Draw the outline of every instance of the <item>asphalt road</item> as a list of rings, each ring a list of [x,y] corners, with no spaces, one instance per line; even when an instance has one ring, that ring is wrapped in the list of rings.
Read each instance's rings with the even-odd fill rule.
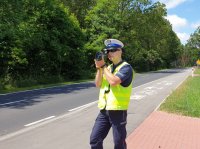
[[[24,128],[35,124],[67,113],[73,110],[78,107],[97,101],[99,91],[95,86],[93,82],[89,82],[87,83],[76,84],[57,87],[28,91],[15,93],[11,94],[0,95],[0,136],[11,133]],[[169,69],[171,70],[166,70],[155,72],[145,73],[141,74],[137,74],[135,77],[133,88],[158,79],[171,75],[175,73],[183,72],[183,69]]]

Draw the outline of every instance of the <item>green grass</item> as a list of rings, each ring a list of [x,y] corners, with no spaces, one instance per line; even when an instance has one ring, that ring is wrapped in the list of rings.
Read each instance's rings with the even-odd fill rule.
[[[10,93],[15,92],[29,90],[38,89],[51,87],[60,86],[67,85],[71,84],[85,82],[94,80],[92,79],[85,79],[87,80],[82,80],[67,82],[57,83],[49,84],[41,85],[37,85],[29,87],[13,87],[8,85],[3,89],[0,90],[0,94]]]
[[[200,74],[200,68],[196,68],[194,72],[196,74]]]
[[[165,101],[160,107],[161,112],[162,111],[165,111],[170,113],[174,113],[187,116],[196,117],[200,117],[200,76],[194,77],[189,76],[185,81],[184,81],[182,85],[177,88]],[[195,72],[199,74],[200,74],[200,72],[199,70]]]

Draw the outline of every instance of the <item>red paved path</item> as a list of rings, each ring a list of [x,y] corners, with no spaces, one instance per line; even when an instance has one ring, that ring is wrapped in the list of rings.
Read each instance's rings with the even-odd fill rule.
[[[129,135],[127,139],[127,143],[128,149],[200,149],[200,119],[183,116],[179,116],[174,114],[170,114],[163,112],[159,111],[155,111],[131,134]]]

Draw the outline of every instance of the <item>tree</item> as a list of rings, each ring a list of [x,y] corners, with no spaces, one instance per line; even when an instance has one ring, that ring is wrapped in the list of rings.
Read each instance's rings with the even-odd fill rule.
[[[26,48],[30,49],[28,54],[30,58],[31,63],[30,67],[34,70],[36,65],[38,66],[37,70],[40,70],[39,75],[44,73],[54,75],[64,75],[67,77],[73,76],[74,77],[79,74],[75,75],[76,71],[75,70],[82,70],[78,67],[82,66],[82,59],[73,59],[74,55],[84,55],[84,51],[80,49],[82,49],[84,41],[84,37],[82,32],[76,19],[73,15],[70,15],[67,9],[64,5],[57,2],[58,1],[52,1],[50,4],[48,0],[39,2],[39,6],[35,6],[31,4],[31,2],[27,4],[26,8],[30,9],[26,11],[31,13],[26,21],[29,22],[32,27],[33,25],[33,31],[29,34],[32,34],[30,39],[27,43],[28,47]],[[71,68],[73,63],[73,69]],[[74,75],[70,75],[74,73]]]
[[[22,2],[20,1],[18,2],[10,0],[2,0],[0,3],[0,14],[1,18],[0,29],[1,34],[0,35],[0,77],[5,78],[8,80],[15,73],[16,77],[17,76],[19,75],[19,71],[14,72],[16,67],[19,70],[25,69],[23,68],[26,67],[27,63],[26,54],[24,50],[23,52],[23,44],[21,40],[18,38],[23,34],[18,30],[18,26],[23,17],[23,13],[21,8]]]
[[[200,26],[193,32],[195,33],[191,34],[190,38],[187,43],[187,46],[194,47],[192,48],[200,49]]]
[[[0,29],[1,33],[0,38],[0,58],[1,71],[0,73],[1,77],[6,78],[12,81],[28,78],[32,78],[36,79],[54,76],[69,78],[77,78],[81,76],[81,71],[83,70],[85,58],[83,47],[85,40],[84,34],[80,28],[79,23],[74,15],[69,13],[67,8],[57,0],[43,1],[45,0],[25,1],[27,0],[18,1],[4,0],[1,1],[0,14],[2,19],[0,25]],[[79,57],[78,60],[75,56]]]
[[[188,41],[185,46],[184,51],[184,55],[181,56],[185,58],[186,56],[187,58],[188,65],[192,66],[195,65],[196,62],[199,58],[200,60],[200,26],[199,26],[190,37]]]
[[[155,70],[159,68],[166,67],[170,67],[172,62],[176,60],[180,52],[180,41],[176,35],[173,31],[170,23],[164,18],[167,14],[166,10],[165,5],[158,2],[153,4],[148,0],[128,0],[124,1],[120,0],[99,0],[94,8],[90,10],[86,18],[86,21],[88,25],[87,31],[87,35],[89,40],[86,46],[88,50],[92,55],[103,47],[102,41],[107,38],[118,38],[125,43],[126,51],[124,58],[128,60],[132,65],[135,69],[144,71]]]
[[[80,24],[81,28],[87,28],[87,26],[85,24],[85,16],[87,15],[88,11],[92,9],[96,4],[96,1],[98,0],[61,0],[69,9],[70,13],[73,13],[77,18]]]

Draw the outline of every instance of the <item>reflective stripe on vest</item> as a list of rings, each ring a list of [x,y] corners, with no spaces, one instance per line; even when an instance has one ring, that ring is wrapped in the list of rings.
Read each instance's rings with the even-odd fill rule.
[[[128,87],[124,87],[119,84],[115,86],[110,86],[110,91],[108,93],[104,93],[109,89],[109,84],[105,77],[105,75],[103,75],[102,85],[101,86],[99,96],[98,106],[100,109],[113,110],[127,110],[129,105],[132,88],[132,81],[131,83]],[[116,74],[120,69],[122,67],[125,65],[130,65],[126,62],[124,62],[118,66],[113,73],[114,74]],[[111,64],[108,68],[110,71],[111,73]]]

